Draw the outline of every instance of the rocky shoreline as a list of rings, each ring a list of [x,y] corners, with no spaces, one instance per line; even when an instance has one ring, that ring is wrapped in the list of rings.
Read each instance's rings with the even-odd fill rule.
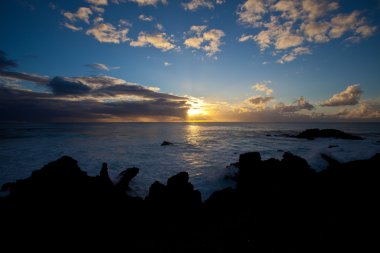
[[[200,192],[194,189],[186,172],[182,172],[168,179],[166,184],[157,181],[151,185],[148,196],[144,198],[128,196],[128,184],[138,173],[138,168],[131,168],[124,171],[120,181],[114,185],[109,177],[107,165],[103,164],[99,176],[91,177],[79,168],[75,159],[65,156],[33,172],[29,178],[3,185],[2,189],[10,193],[0,200],[0,217],[3,231],[7,231],[8,240],[25,238],[30,239],[40,246],[39,237],[64,245],[85,244],[84,238],[89,238],[91,246],[101,244],[122,247],[131,252],[150,250],[161,252],[194,252],[204,250],[215,252],[321,252],[331,251],[340,252],[348,249],[368,247],[376,242],[370,229],[378,215],[377,201],[379,196],[379,176],[380,154],[376,154],[371,159],[341,163],[326,155],[322,157],[330,164],[326,170],[319,172],[312,170],[306,160],[289,153],[284,153],[282,160],[273,159],[263,160],[257,151],[240,155],[239,161],[234,164],[238,169],[236,177],[236,188],[228,188],[215,192],[202,203]]]

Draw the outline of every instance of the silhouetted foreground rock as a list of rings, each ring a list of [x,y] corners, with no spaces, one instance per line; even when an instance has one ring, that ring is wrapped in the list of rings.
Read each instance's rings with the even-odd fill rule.
[[[89,249],[106,246],[108,250],[120,247],[127,252],[155,251],[162,252],[277,252],[327,252],[368,251],[378,244],[377,236],[372,229],[377,227],[378,214],[380,153],[369,159],[342,163],[326,155],[322,155],[329,165],[326,170],[319,172],[312,170],[306,160],[287,152],[281,160],[274,159],[262,160],[259,152],[250,152],[240,156],[238,163],[234,164],[239,169],[236,179],[236,188],[228,188],[215,192],[202,204],[200,192],[189,182],[189,174],[182,172],[168,179],[166,185],[156,181],[151,185],[148,196],[144,199],[130,197],[126,191],[131,180],[138,172],[138,168],[131,168],[121,173],[122,179],[114,185],[109,178],[107,164],[104,163],[99,176],[91,177],[81,170],[74,159],[65,156],[32,173],[29,178],[5,185],[9,192],[8,196],[0,199],[0,222],[2,231],[6,231],[3,242],[32,240],[30,247],[35,246],[40,249],[47,241],[61,247],[85,246]]]
[[[313,140],[316,138],[333,138],[342,139],[359,140],[363,140],[363,138],[359,136],[352,135],[339,130],[333,129],[308,129],[295,136],[297,138],[301,138],[306,139]]]

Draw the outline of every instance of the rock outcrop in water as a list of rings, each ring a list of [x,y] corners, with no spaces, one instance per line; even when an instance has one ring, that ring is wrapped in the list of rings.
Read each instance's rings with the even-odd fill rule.
[[[119,183],[113,184],[108,175],[108,167],[104,163],[99,176],[91,177],[81,170],[74,159],[65,156],[32,173],[31,177],[6,185],[9,195],[0,199],[0,223],[5,234],[3,238],[4,246],[14,240],[22,242],[29,239],[33,242],[29,247],[35,246],[40,249],[52,243],[61,247],[70,247],[86,246],[87,250],[106,246],[108,250],[120,248],[128,252],[146,251],[177,252],[198,252],[202,251],[217,252],[326,252],[367,251],[377,245],[377,239],[372,229],[378,216],[379,181],[380,153],[369,159],[342,163],[326,155],[322,157],[330,164],[326,170],[319,172],[313,171],[305,160],[290,153],[284,153],[282,160],[274,159],[262,160],[260,153],[251,152],[241,155],[235,166],[239,169],[236,179],[236,188],[228,188],[215,192],[202,204],[200,193],[189,181],[189,174],[182,172],[168,179],[166,185],[156,181],[150,186],[149,194],[145,199],[130,197],[126,191],[129,183],[138,172],[137,168],[127,169]],[[11,243],[14,248],[19,245]]]
[[[163,141],[161,144],[161,146],[164,146],[173,145],[173,143],[167,141]]]
[[[313,140],[316,138],[331,138],[342,139],[359,140],[363,140],[363,138],[359,136],[353,135],[339,130],[333,129],[319,129],[315,128],[317,129],[308,129],[293,137],[299,138]]]

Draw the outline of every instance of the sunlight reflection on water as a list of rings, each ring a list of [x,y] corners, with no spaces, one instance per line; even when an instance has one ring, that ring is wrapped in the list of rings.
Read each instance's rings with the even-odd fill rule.
[[[320,169],[326,165],[320,157],[320,153],[327,153],[342,161],[346,161],[361,158],[367,158],[376,152],[380,152],[380,124],[294,124],[214,123],[109,123],[107,124],[10,124],[0,126],[0,184],[29,176],[32,170],[40,168],[45,164],[56,159],[65,154],[77,159],[82,169],[87,171],[91,175],[98,175],[102,162],[108,162],[110,170],[110,174],[115,180],[120,171],[126,168],[134,166],[140,168],[140,173],[131,183],[132,191],[141,196],[145,196],[151,184],[156,180],[166,183],[167,178],[181,171],[189,172],[190,180],[196,188],[201,190],[204,198],[214,191],[234,183],[224,179],[225,174],[232,172],[225,167],[238,160],[239,154],[251,151],[259,151],[264,159],[272,157],[281,158],[283,151],[289,151],[308,160],[312,167]],[[335,128],[365,136],[365,141],[356,141],[324,139],[312,141],[284,137],[284,134],[294,134],[305,129],[314,127],[325,128]],[[159,146],[165,139],[175,144],[168,146]],[[328,149],[330,144],[338,145],[338,148]]]

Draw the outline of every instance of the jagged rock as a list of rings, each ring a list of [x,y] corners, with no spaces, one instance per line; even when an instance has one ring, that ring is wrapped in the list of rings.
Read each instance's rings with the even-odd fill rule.
[[[342,139],[359,140],[363,140],[363,138],[362,137],[353,135],[339,130],[333,129],[319,129],[315,128],[317,129],[308,129],[293,137],[299,138],[313,140],[316,138],[331,138]]]
[[[118,183],[115,184],[116,188],[122,191],[125,191],[129,189],[129,184],[132,179],[139,173],[139,168],[133,167],[125,170],[120,173],[121,178]]]
[[[100,171],[99,178],[101,183],[104,184],[105,187],[111,187],[113,184],[109,176],[108,172],[108,168],[107,163],[104,162],[102,165],[102,167]]]

